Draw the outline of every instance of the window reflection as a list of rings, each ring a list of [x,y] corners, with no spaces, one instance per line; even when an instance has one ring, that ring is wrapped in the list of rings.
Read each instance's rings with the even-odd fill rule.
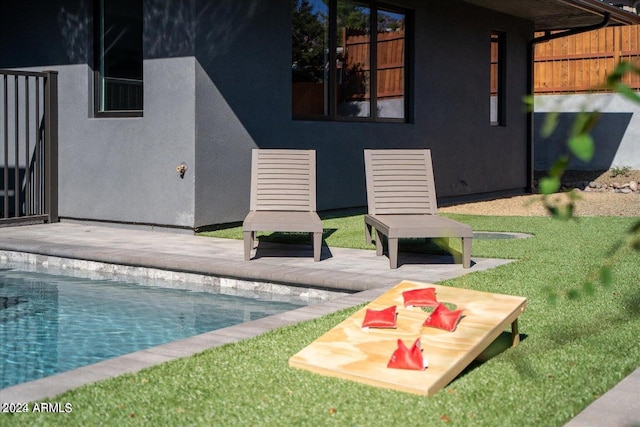
[[[338,86],[337,101],[337,111],[339,116],[354,117],[370,117],[371,55],[370,47],[371,43],[371,10],[367,7],[358,5],[348,1],[338,1],[337,6],[338,39],[337,56],[337,82]]]
[[[377,32],[377,116],[383,118],[404,118],[405,92],[405,16],[402,14],[379,10],[377,16],[378,25]]]
[[[491,31],[491,37],[490,50],[491,54],[490,63],[490,121],[491,125],[496,126],[504,125],[504,73],[502,70],[504,66],[504,33],[497,31]]]
[[[374,2],[347,0],[292,0],[292,113],[295,118],[323,117],[336,119],[383,120],[406,120],[406,92],[406,14],[400,11],[378,8]]]
[[[327,66],[329,61],[328,30],[328,8],[326,4],[316,1],[312,4],[307,0],[292,0],[292,109],[294,115],[306,115],[325,116],[329,114],[328,105],[329,107],[328,97],[329,83]]]

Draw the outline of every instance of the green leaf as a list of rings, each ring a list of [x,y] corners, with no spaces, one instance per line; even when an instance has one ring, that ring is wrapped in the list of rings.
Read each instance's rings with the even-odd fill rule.
[[[534,111],[534,96],[532,95],[527,95],[523,97],[523,103],[525,104],[526,110],[526,111],[530,112]]]
[[[551,168],[548,173],[550,176],[557,177],[559,178],[564,172],[569,162],[569,160],[568,156],[561,156],[556,160]]]
[[[577,136],[582,134],[589,133],[597,123],[601,117],[601,113],[597,111],[593,112],[581,111],[576,117],[573,123],[571,131],[571,137]]]
[[[572,203],[568,203],[563,205],[562,205],[558,208],[556,217],[563,220],[568,220],[572,218],[573,216],[574,208],[574,204]]]
[[[614,85],[613,89],[621,95],[626,98],[635,103],[640,104],[640,96],[632,89],[624,83],[618,83]]]
[[[541,193],[547,195],[552,194],[558,191],[560,187],[560,179],[556,177],[545,177],[540,179],[539,184],[539,189]]]
[[[616,67],[607,77],[606,81],[608,86],[613,88],[616,84],[616,83],[620,82],[624,75],[628,73],[637,73],[638,69],[629,62],[625,61],[619,63]]]
[[[545,115],[545,117],[541,131],[542,138],[547,138],[552,135],[557,127],[559,120],[560,115],[559,112],[550,112]]]
[[[592,136],[586,133],[577,135],[571,138],[568,143],[570,149],[573,154],[581,160],[587,162],[591,160],[595,152],[595,146]]]
[[[590,133],[596,125],[600,120],[602,116],[602,113],[598,111],[593,111],[595,112],[588,113],[585,121],[583,125],[583,133]]]

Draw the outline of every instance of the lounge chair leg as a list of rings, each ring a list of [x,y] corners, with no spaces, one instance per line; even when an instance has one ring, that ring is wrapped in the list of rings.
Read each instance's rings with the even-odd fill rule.
[[[520,337],[518,327],[518,319],[516,318],[513,322],[511,326],[512,326],[512,347],[514,347],[518,345],[520,341]]]
[[[376,255],[380,257],[383,253],[383,246],[382,242],[383,238],[383,234],[378,230],[376,228],[376,243],[375,241],[376,247]]]
[[[243,232],[244,244],[244,257],[245,261],[246,261],[250,260],[251,254],[251,250],[253,249],[254,239],[255,233],[252,231],[245,231]]]
[[[313,241],[314,261],[316,262],[320,261],[321,250],[322,240],[322,233],[318,232],[314,232],[316,233],[313,233]]]
[[[369,224],[365,222],[365,234],[366,244],[371,244],[372,242],[372,226]]]
[[[389,255],[390,267],[392,269],[396,269],[398,266],[398,239],[396,238],[392,239],[388,237],[388,251]]]
[[[462,240],[462,244],[463,264],[463,268],[470,268],[471,266],[471,256],[472,242],[472,238],[470,237],[464,238],[463,236]]]

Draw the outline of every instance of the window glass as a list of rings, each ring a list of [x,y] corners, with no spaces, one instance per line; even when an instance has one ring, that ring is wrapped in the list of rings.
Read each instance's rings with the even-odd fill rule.
[[[348,1],[339,0],[337,5],[337,115],[348,117],[370,117],[371,88],[371,12],[370,8]]]
[[[376,110],[379,118],[404,118],[405,95],[405,18],[404,14],[379,10],[377,16],[377,97]]]
[[[491,38],[490,78],[490,123],[494,126],[499,126],[504,124],[504,110],[503,106],[504,90],[504,33],[496,31],[492,31]]]
[[[407,82],[406,33],[406,14],[401,11],[378,7],[376,2],[348,0],[292,0],[292,111],[294,118],[313,118],[405,121],[407,98],[405,91]]]
[[[98,6],[97,51],[96,59],[97,63],[97,112],[126,111],[141,111],[143,107],[142,22],[142,0],[98,0]]]
[[[292,107],[294,115],[306,115],[325,116],[329,114],[329,107],[328,96],[329,86],[328,65],[329,61],[328,12],[328,7],[324,2],[303,0],[292,0]]]

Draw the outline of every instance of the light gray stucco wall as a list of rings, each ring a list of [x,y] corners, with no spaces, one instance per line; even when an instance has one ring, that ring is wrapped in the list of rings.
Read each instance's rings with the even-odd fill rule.
[[[144,118],[89,118],[87,112],[89,103],[90,71],[85,65],[59,67],[59,180],[60,216],[81,219],[192,227],[194,218],[194,169],[189,169],[182,180],[175,169],[183,161],[188,165],[194,165],[194,95],[195,91],[194,74],[195,63],[193,58],[144,60]]]
[[[640,106],[617,94],[594,93],[583,95],[541,95],[535,97],[535,113],[536,129],[540,128],[545,120],[546,112],[559,112],[561,121],[555,133],[545,139],[540,131],[535,133],[535,169],[541,171],[548,170],[559,156],[568,154],[567,143],[568,131],[576,114],[582,111],[598,111],[602,113],[600,120],[591,133],[595,143],[596,149],[593,160],[589,162],[584,162],[572,157],[568,169],[583,170],[605,170],[615,167],[629,167],[633,169],[640,169]]]
[[[193,44],[192,20],[193,2],[186,0],[171,8],[162,0],[145,0],[144,5],[144,117],[113,118],[95,117],[93,109],[93,86],[91,65],[93,61],[91,0],[64,0],[45,2],[34,0],[25,0],[20,2],[3,3],[3,12],[0,18],[0,67],[57,70],[59,87],[59,214],[62,219],[117,222],[193,229],[195,217],[195,60],[192,54]],[[182,180],[175,168],[184,161],[188,167],[186,174]]]

